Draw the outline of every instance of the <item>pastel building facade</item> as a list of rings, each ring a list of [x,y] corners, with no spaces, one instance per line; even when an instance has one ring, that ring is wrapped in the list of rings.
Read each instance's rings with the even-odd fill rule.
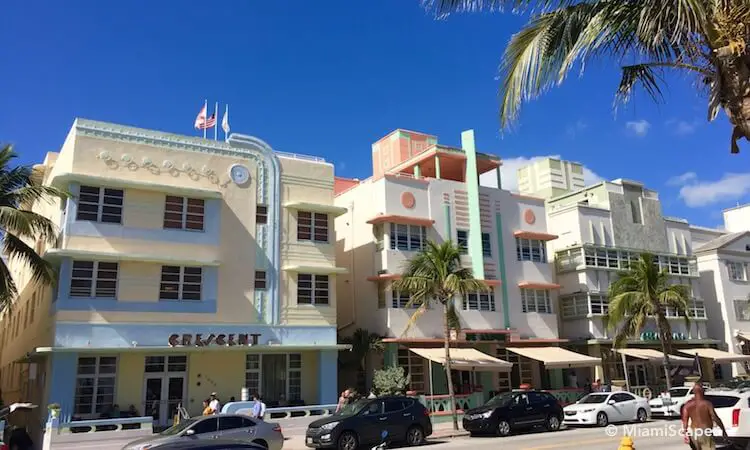
[[[40,404],[60,403],[64,418],[83,419],[97,418],[133,406],[140,415],[152,415],[158,425],[170,423],[179,404],[195,415],[201,411],[201,401],[216,391],[224,402],[245,388],[262,394],[270,406],[282,399],[291,404],[333,403],[337,399],[336,276],[344,270],[335,265],[333,219],[346,210],[333,205],[333,167],[321,159],[277,152],[258,138],[233,134],[226,143],[100,122],[77,119],[58,153],[50,153],[35,170],[40,182],[70,191],[68,200],[35,206],[37,210],[55,222],[61,231],[59,246],[48,247],[36,242],[36,250],[57,267],[60,279],[55,287],[39,288],[29,281],[25,268],[14,266],[14,275],[22,289],[15,308],[2,317],[2,392],[5,401],[29,399]]]
[[[626,346],[646,350],[626,351],[619,355],[612,353],[613,332],[609,331],[604,320],[609,302],[607,295],[610,284],[617,279],[617,272],[624,269],[643,252],[647,251],[655,255],[660,269],[667,271],[672,282],[687,285],[691,298],[689,313],[691,322],[688,327],[676,311],[667,311],[673,333],[673,341],[676,349],[715,346],[718,341],[709,334],[707,324],[709,317],[699,284],[699,274],[691,228],[686,221],[663,216],[658,194],[633,181],[620,179],[610,182],[604,182],[547,200],[547,217],[549,232],[559,236],[553,243],[557,282],[560,286],[561,337],[569,340],[580,352],[603,358],[604,365],[593,374],[584,373],[580,376],[607,379],[624,379],[625,375],[621,357],[626,357],[629,382],[632,387],[658,384],[660,375],[654,362],[655,350],[660,350],[655,321],[651,321],[637,338],[628,342]],[[692,360],[678,353],[672,362],[688,365],[692,364]]]
[[[578,163],[552,158],[544,158],[535,161],[517,170],[518,189],[521,194],[535,196],[547,199],[557,197],[566,193],[576,191],[585,187],[583,166]]]
[[[480,369],[475,372],[456,371],[453,384],[463,393],[479,385],[486,391],[516,388],[522,383],[562,387],[562,371],[547,360],[547,371],[543,370],[541,358],[531,353],[559,345],[558,310],[558,286],[553,280],[553,266],[548,259],[547,244],[557,236],[548,233],[544,201],[539,198],[514,194],[497,188],[480,185],[480,175],[493,178],[498,186],[500,160],[495,156],[477,152],[472,131],[462,133],[461,148],[442,145],[435,136],[398,129],[373,144],[373,176],[365,180],[338,179],[335,205],[348,211],[335,219],[338,265],[347,269],[347,273],[337,278],[339,295],[338,322],[344,336],[362,327],[385,337],[386,348],[381,364],[402,366],[411,376],[411,389],[420,393],[445,393],[445,373],[430,352],[440,352],[445,334],[442,309],[436,306],[428,309],[409,326],[410,319],[418,306],[409,304],[409,295],[392,290],[392,281],[400,278],[409,260],[430,240],[440,243],[449,240],[464,246],[463,266],[471,268],[475,278],[485,281],[491,291],[455,299],[461,331],[451,333],[454,357],[470,359],[484,356],[464,354],[469,348],[501,362],[486,362],[495,369]],[[517,348],[532,348],[525,355]]]

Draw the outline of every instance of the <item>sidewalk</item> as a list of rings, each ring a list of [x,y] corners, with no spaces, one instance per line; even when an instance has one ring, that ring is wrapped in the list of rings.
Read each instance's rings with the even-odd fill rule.
[[[433,424],[433,434],[427,438],[430,440],[436,440],[449,439],[457,437],[468,436],[469,433],[462,429],[454,431],[451,421],[446,423]],[[304,435],[293,435],[285,438],[283,449],[286,450],[300,450],[307,449]]]

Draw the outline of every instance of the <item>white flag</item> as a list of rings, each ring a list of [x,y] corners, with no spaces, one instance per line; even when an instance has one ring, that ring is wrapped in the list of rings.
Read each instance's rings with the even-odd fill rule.
[[[228,105],[226,105],[225,113],[223,117],[221,126],[226,135],[227,134],[228,134],[230,130],[230,128],[228,116]]]

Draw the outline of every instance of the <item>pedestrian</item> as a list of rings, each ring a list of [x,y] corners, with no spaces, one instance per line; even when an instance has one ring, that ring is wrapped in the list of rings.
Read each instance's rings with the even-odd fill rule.
[[[221,404],[217,396],[217,392],[212,392],[210,396],[209,407],[213,410],[212,414],[217,414],[219,413],[221,408]]]
[[[254,403],[252,411],[252,416],[261,420],[264,420],[264,416],[266,411],[266,405],[262,400],[260,394],[256,392],[253,395],[253,399]]]
[[[213,411],[210,405],[211,400],[210,399],[206,399],[204,400],[203,401],[203,405],[202,415],[206,416],[208,415],[212,415]]]
[[[577,377],[576,373],[571,371],[569,375],[569,386],[573,388],[576,388],[580,387],[578,385]]]
[[[339,398],[336,410],[337,413],[341,411],[346,405],[347,404],[350,393],[349,389],[345,389],[341,394]]]
[[[725,439],[729,439],[723,423],[716,413],[712,403],[705,399],[703,387],[699,384],[696,384],[693,389],[694,397],[683,406],[682,419],[682,424],[684,436],[684,442],[690,445],[694,450],[716,450],[716,444],[713,435],[714,424],[718,426],[721,430]]]
[[[595,392],[601,392],[602,390],[602,383],[601,379],[596,379],[592,386],[592,391]]]

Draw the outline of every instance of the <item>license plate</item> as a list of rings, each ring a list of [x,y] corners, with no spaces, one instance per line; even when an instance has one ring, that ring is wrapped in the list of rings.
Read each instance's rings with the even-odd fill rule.
[[[574,411],[566,411],[565,414],[567,416],[572,416],[576,414],[576,412]]]
[[[306,440],[306,444],[311,444],[313,443],[313,439],[311,437],[307,437]]]

